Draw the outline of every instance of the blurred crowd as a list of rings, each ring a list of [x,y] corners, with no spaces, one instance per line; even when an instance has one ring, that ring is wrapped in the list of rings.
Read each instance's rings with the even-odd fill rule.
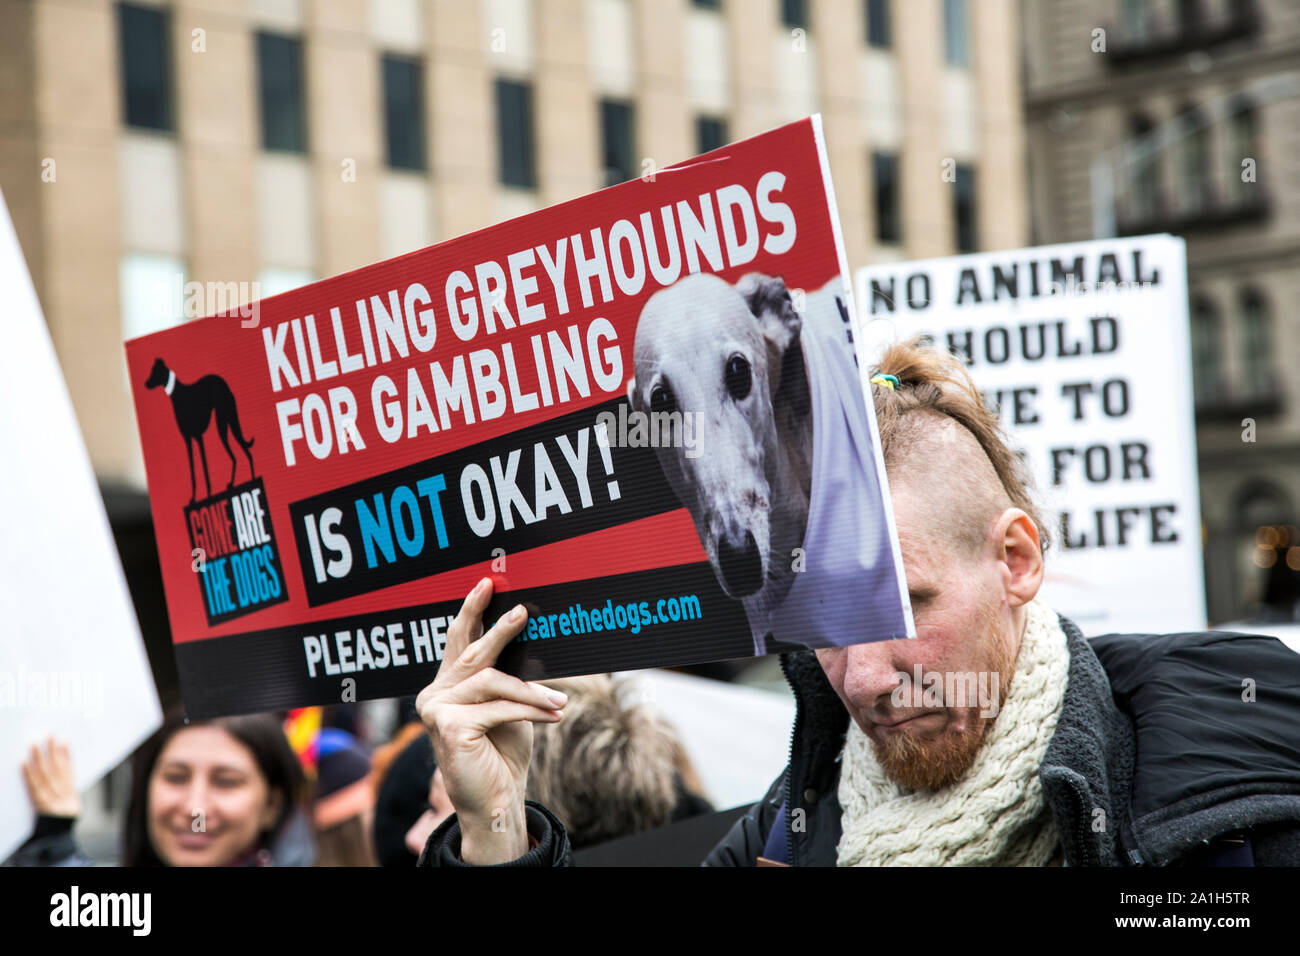
[[[131,757],[131,789],[121,833],[119,864],[131,866],[414,866],[431,834],[453,813],[428,735],[410,697],[394,702],[400,713],[395,733],[376,735],[362,709],[353,703],[193,722],[175,712]],[[544,682],[570,698],[563,723],[536,725],[527,797],[544,803],[563,821],[577,849],[644,831],[713,810],[674,730],[647,705],[632,696],[626,683],[604,675]],[[85,865],[110,861],[88,859],[73,835],[81,807],[74,781],[72,752],[53,738],[34,748],[21,769],[37,817],[31,837],[5,862],[12,866]]]

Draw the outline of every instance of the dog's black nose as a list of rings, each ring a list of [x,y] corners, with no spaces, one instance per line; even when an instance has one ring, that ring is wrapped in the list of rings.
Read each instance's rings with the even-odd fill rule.
[[[734,597],[746,597],[758,591],[763,583],[762,560],[752,533],[746,530],[743,542],[738,546],[734,545],[725,533],[719,538],[717,547],[719,563],[727,590]]]

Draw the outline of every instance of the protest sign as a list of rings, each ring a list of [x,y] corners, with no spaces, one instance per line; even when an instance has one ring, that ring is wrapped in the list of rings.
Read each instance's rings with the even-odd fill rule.
[[[1187,303],[1185,244],[1179,237],[1160,235],[1075,243],[875,266],[858,270],[855,277],[865,350],[876,360],[887,342],[922,334],[963,358],[986,401],[997,409],[1014,447],[1023,452],[1040,496],[1053,516],[1042,597],[1088,633],[1131,631],[1151,633],[1204,629],[1206,621]]]
[[[0,613],[6,625],[0,644],[0,760],[0,859],[4,859],[31,833],[35,815],[19,770],[31,747],[53,736],[70,746],[78,790],[84,790],[119,763],[161,723],[161,712],[150,668],[100,494],[39,303],[4,201],[0,196],[0,287],[7,291],[6,345],[0,349],[0,444],[5,458],[0,478]]]
[[[462,596],[485,574],[496,580],[493,616],[520,600],[533,612],[527,629],[503,655],[499,666],[529,679],[747,656],[798,644],[820,647],[914,634],[872,416],[853,349],[851,294],[817,116],[619,186],[230,312],[129,342],[126,348],[184,697],[194,716],[414,693],[434,675]]]

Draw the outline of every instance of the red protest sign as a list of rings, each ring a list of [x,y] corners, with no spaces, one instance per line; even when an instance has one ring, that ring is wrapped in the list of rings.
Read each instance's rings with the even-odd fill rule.
[[[337,701],[348,678],[357,699],[414,693],[433,676],[462,596],[485,574],[495,577],[498,608],[524,600],[533,618],[499,665],[530,678],[749,656],[793,643],[819,646],[905,636],[912,628],[870,409],[865,406],[852,343],[849,285],[816,116],[610,189],[262,301],[251,318],[232,313],[185,324],[125,344],[186,708],[196,716]]]

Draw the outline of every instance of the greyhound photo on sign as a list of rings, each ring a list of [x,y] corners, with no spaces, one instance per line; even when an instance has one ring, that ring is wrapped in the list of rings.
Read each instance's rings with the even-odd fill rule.
[[[689,457],[681,447],[659,447],[658,456],[670,486],[690,515],[721,588],[744,606],[757,655],[764,655],[769,637],[817,648],[861,642],[856,620],[862,605],[890,606],[898,586],[887,522],[878,519],[882,494],[874,457],[875,437],[861,391],[845,289],[838,277],[809,295],[799,291],[800,309],[783,278],[750,272],[733,285],[711,274],[691,275],[652,295],[639,317],[634,346],[635,377],[628,384],[629,403],[640,413],[693,416],[698,452]],[[900,613],[898,637],[908,629]]]
[[[675,665],[915,636],[875,425],[855,351],[852,300],[818,116],[814,116],[608,189],[264,300],[253,328],[234,310],[129,341],[126,348],[182,690],[191,717],[262,711],[338,701],[343,680],[355,700],[414,694],[435,675],[464,596],[485,576],[494,580],[489,620],[520,602],[530,610],[526,628],[499,656],[498,667],[527,680]],[[207,439],[223,446],[232,470],[208,474]]]

